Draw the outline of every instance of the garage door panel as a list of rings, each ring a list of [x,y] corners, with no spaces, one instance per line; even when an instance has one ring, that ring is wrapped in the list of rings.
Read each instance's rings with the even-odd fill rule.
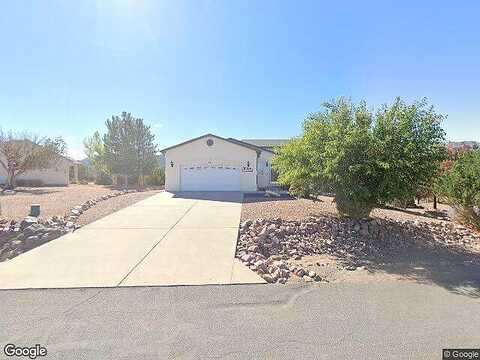
[[[240,191],[240,168],[233,166],[182,166],[181,171],[181,191]]]

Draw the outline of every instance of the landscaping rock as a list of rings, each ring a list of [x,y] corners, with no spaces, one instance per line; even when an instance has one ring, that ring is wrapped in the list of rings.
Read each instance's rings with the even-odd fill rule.
[[[30,216],[28,216],[24,218],[20,224],[20,228],[23,229],[30,226],[30,225],[38,223],[38,218]]]
[[[383,261],[416,248],[458,247],[480,251],[480,235],[465,227],[446,222],[405,221],[384,219],[366,219],[356,220],[331,216],[310,217],[301,221],[293,221],[278,219],[264,219],[246,220],[241,224],[236,256],[247,265],[255,265],[253,270],[274,282],[294,275],[307,281],[313,280],[320,281],[320,277],[313,271],[289,264],[288,260],[299,260],[304,256],[328,254],[344,259],[346,263],[344,268],[349,271],[356,271],[355,259],[370,260],[379,259]],[[260,257],[268,260],[256,264]]]

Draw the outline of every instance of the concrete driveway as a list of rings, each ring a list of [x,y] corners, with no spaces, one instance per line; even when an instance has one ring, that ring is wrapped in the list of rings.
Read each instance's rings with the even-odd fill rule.
[[[71,234],[66,235],[8,261],[0,264],[0,289],[36,288],[103,287],[155,285],[182,285],[252,283],[262,283],[263,279],[245,267],[234,258],[243,194],[234,192],[212,193],[174,193],[162,192],[90,224]]]

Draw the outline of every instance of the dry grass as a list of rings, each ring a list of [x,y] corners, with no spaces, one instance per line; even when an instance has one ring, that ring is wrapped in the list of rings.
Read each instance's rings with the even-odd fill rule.
[[[309,216],[334,215],[338,215],[333,198],[326,196],[322,196],[315,202],[311,200],[303,199],[293,199],[257,198],[245,197],[242,209],[242,221],[248,219],[264,218],[266,219],[278,217],[287,220],[301,220]],[[422,203],[420,208],[398,209],[393,209],[377,208],[372,211],[371,216],[377,218],[400,220],[418,220],[436,222],[443,220],[433,218],[427,214],[433,209],[432,203]],[[451,209],[448,205],[439,204],[439,210],[444,210],[450,213]]]

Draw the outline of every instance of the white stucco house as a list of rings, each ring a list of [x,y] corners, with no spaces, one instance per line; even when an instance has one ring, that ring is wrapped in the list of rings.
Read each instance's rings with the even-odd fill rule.
[[[39,185],[44,186],[66,186],[70,184],[70,169],[71,167],[76,176],[78,173],[76,165],[76,162],[69,158],[65,157],[61,157],[57,162],[47,169],[39,170],[32,170],[18,176],[16,179],[19,185],[26,184],[35,186]],[[7,171],[0,165],[0,184],[5,184],[7,177]]]
[[[249,143],[231,138],[224,138],[210,133],[161,150],[165,157],[165,190],[170,191],[233,191],[252,192],[266,188],[271,185],[271,166],[270,162],[274,154],[272,150]]]

